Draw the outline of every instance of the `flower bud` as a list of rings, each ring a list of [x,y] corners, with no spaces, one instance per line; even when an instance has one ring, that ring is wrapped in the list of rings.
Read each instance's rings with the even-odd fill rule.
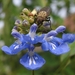
[[[28,16],[22,12],[20,15],[20,16],[24,21],[24,19],[28,20]]]
[[[25,19],[22,23],[23,26],[25,26],[29,25],[29,22],[26,20]]]
[[[12,28],[17,30],[17,26],[15,26]]]
[[[26,8],[25,8],[21,11],[27,15],[31,12]]]
[[[32,17],[33,16],[29,17],[29,22],[32,23],[34,22],[34,18]]]
[[[17,25],[21,24],[21,21],[20,20],[16,20],[15,23],[15,25]]]

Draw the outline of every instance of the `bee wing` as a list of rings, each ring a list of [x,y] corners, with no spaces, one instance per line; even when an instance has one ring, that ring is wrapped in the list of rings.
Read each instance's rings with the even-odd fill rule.
[[[44,11],[47,12],[47,15],[50,15],[51,10],[50,7],[42,7],[44,8],[40,9],[39,13],[40,11]]]

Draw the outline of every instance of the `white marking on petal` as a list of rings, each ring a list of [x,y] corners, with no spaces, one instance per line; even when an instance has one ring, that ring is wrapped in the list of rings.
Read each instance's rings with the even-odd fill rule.
[[[36,65],[36,63],[33,57],[32,56],[29,60],[29,64],[30,66],[33,62],[34,65]]]
[[[29,65],[33,64],[32,63],[32,59],[30,57],[29,61]]]
[[[33,60],[33,64],[36,65],[36,63],[34,59]]]
[[[53,36],[48,37],[46,36],[43,38],[47,41],[49,41],[53,39]]]
[[[31,37],[31,41],[32,39],[33,41],[36,34],[35,32],[29,32],[29,36]]]
[[[57,48],[56,47],[56,45],[52,43],[49,44],[51,44],[53,49]]]
[[[19,45],[15,46],[14,50],[15,49],[19,48]]]

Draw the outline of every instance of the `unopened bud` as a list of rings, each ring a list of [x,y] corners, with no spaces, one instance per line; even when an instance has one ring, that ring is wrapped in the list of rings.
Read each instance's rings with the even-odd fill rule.
[[[21,11],[27,15],[31,12],[26,8],[25,8]]]
[[[24,19],[28,20],[28,16],[27,16],[22,12],[20,15],[20,16],[24,21]]]
[[[29,25],[29,22],[26,20],[25,19],[22,23],[23,26]]]
[[[12,28],[17,30],[17,26],[15,26]]]
[[[20,20],[16,20],[15,23],[15,25],[17,25],[21,24],[21,21]]]
[[[33,23],[34,22],[34,18],[32,17],[30,17],[29,20],[30,23]]]

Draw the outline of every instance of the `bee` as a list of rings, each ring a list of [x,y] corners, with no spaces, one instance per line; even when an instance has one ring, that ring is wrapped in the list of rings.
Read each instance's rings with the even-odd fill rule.
[[[29,18],[30,16],[34,17],[34,22],[39,26],[37,27],[41,27],[41,25],[48,26],[46,25],[50,25],[50,29],[51,27],[51,23],[50,16],[49,16],[51,11],[50,7],[44,7],[38,11],[35,9],[30,13],[29,14]]]
[[[41,24],[45,21],[50,21],[48,22],[51,23],[50,19],[50,15],[49,17],[51,11],[50,8],[51,7],[44,7],[39,11],[38,11],[36,16],[35,21],[39,26]],[[50,25],[51,25],[52,24],[50,24]]]

